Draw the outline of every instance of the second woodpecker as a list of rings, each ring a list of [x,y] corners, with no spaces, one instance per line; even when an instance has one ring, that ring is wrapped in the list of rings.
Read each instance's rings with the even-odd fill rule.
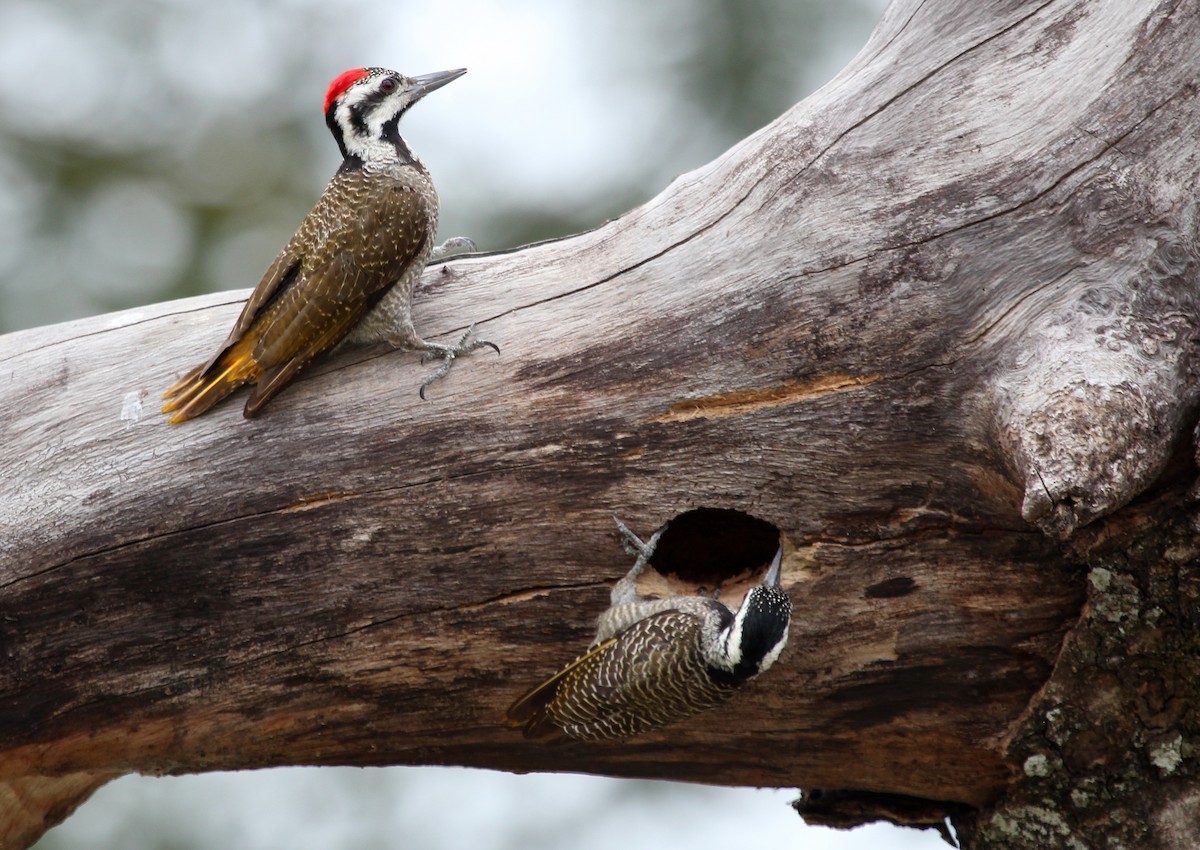
[[[505,720],[532,739],[561,731],[573,738],[592,740],[628,737],[653,728],[664,726],[718,705],[731,697],[742,684],[772,666],[787,643],[792,605],[790,598],[780,587],[782,549],[778,550],[762,582],[751,588],[736,612],[711,597],[688,595],[659,599],[640,596],[635,583],[652,554],[662,529],[644,543],[618,520],[619,529],[639,557],[629,572],[611,589],[610,606],[600,617],[590,650],[517,700],[505,713]]]
[[[325,118],[344,160],[319,200],[255,288],[227,339],[210,360],[187,373],[163,394],[173,424],[202,414],[243,384],[257,384],[243,411],[250,418],[310,363],[345,340],[360,342],[386,341],[398,349],[422,350],[444,362],[420,390],[446,373],[455,358],[485,345],[500,351],[494,344],[481,340],[468,341],[469,332],[454,347],[426,342],[415,333],[410,313],[411,293],[434,249],[439,200],[426,168],[399,134],[398,123],[406,111],[422,97],[465,74],[465,68],[410,78],[384,68],[357,68],[337,76],[325,96]]]

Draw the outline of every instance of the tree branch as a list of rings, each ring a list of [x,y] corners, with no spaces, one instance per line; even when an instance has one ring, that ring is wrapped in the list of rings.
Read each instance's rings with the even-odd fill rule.
[[[243,421],[236,400],[178,428],[157,413],[157,395],[226,333],[245,293],[207,296],[0,337],[7,475],[0,487],[0,767],[8,844],[19,847],[109,776],[300,764],[466,764],[512,770],[562,770],[899,795],[977,811],[972,841],[1030,776],[1017,742],[1083,604],[1112,545],[1169,538],[1187,524],[1197,393],[1196,145],[1199,18],[1190,2],[977,3],[897,1],[852,65],[820,91],[710,165],[678,179],[654,200],[593,232],[504,254],[455,259],[427,270],[414,316],[423,335],[455,335],[472,322],[504,352],[467,359],[420,402],[417,356],[366,350],[344,352],[283,393],[260,419]],[[790,646],[776,666],[721,709],[620,744],[536,745],[499,723],[508,702],[585,647],[610,585],[629,568],[608,518],[613,510],[641,533],[695,508],[736,510],[777,528],[785,545],[784,584],[796,603]],[[687,568],[710,541],[685,520],[662,545],[678,553],[664,580],[673,591],[694,590],[706,569],[732,581],[757,538],[738,520],[713,530],[725,562]],[[1197,791],[1177,770],[1178,801]]]

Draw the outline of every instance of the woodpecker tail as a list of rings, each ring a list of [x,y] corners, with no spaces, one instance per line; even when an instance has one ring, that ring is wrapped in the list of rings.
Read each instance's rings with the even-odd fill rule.
[[[525,738],[536,738],[548,736],[559,731],[549,716],[548,705],[557,694],[557,689],[562,677],[561,673],[516,700],[504,714],[503,721],[511,727],[521,728]]]
[[[521,729],[525,738],[539,738],[563,733],[550,711],[550,705],[559,697],[559,690],[573,673],[593,663],[616,644],[617,638],[610,638],[577,658],[546,681],[526,693],[514,702],[504,714],[503,721],[512,727]]]
[[[168,419],[169,424],[178,424],[201,415],[245,383],[257,381],[262,371],[253,358],[255,339],[250,335],[239,340],[208,364],[195,368],[183,376],[163,394],[163,398],[168,400],[161,409],[165,413],[175,413]]]

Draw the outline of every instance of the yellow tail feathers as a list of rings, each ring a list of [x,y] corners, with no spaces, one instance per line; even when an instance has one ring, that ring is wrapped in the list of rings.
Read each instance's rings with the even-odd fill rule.
[[[202,414],[242,385],[257,380],[262,372],[253,358],[254,339],[244,337],[206,366],[197,368],[186,374],[163,394],[163,398],[168,400],[161,408],[164,413],[175,413],[168,419],[169,424],[178,424]]]

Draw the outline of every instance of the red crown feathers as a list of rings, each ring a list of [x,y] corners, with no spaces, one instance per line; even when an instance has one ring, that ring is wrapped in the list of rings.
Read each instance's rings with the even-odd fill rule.
[[[343,72],[334,79],[326,92],[324,104],[324,112],[327,113],[335,100],[351,86],[368,75],[368,68],[356,68]]]

